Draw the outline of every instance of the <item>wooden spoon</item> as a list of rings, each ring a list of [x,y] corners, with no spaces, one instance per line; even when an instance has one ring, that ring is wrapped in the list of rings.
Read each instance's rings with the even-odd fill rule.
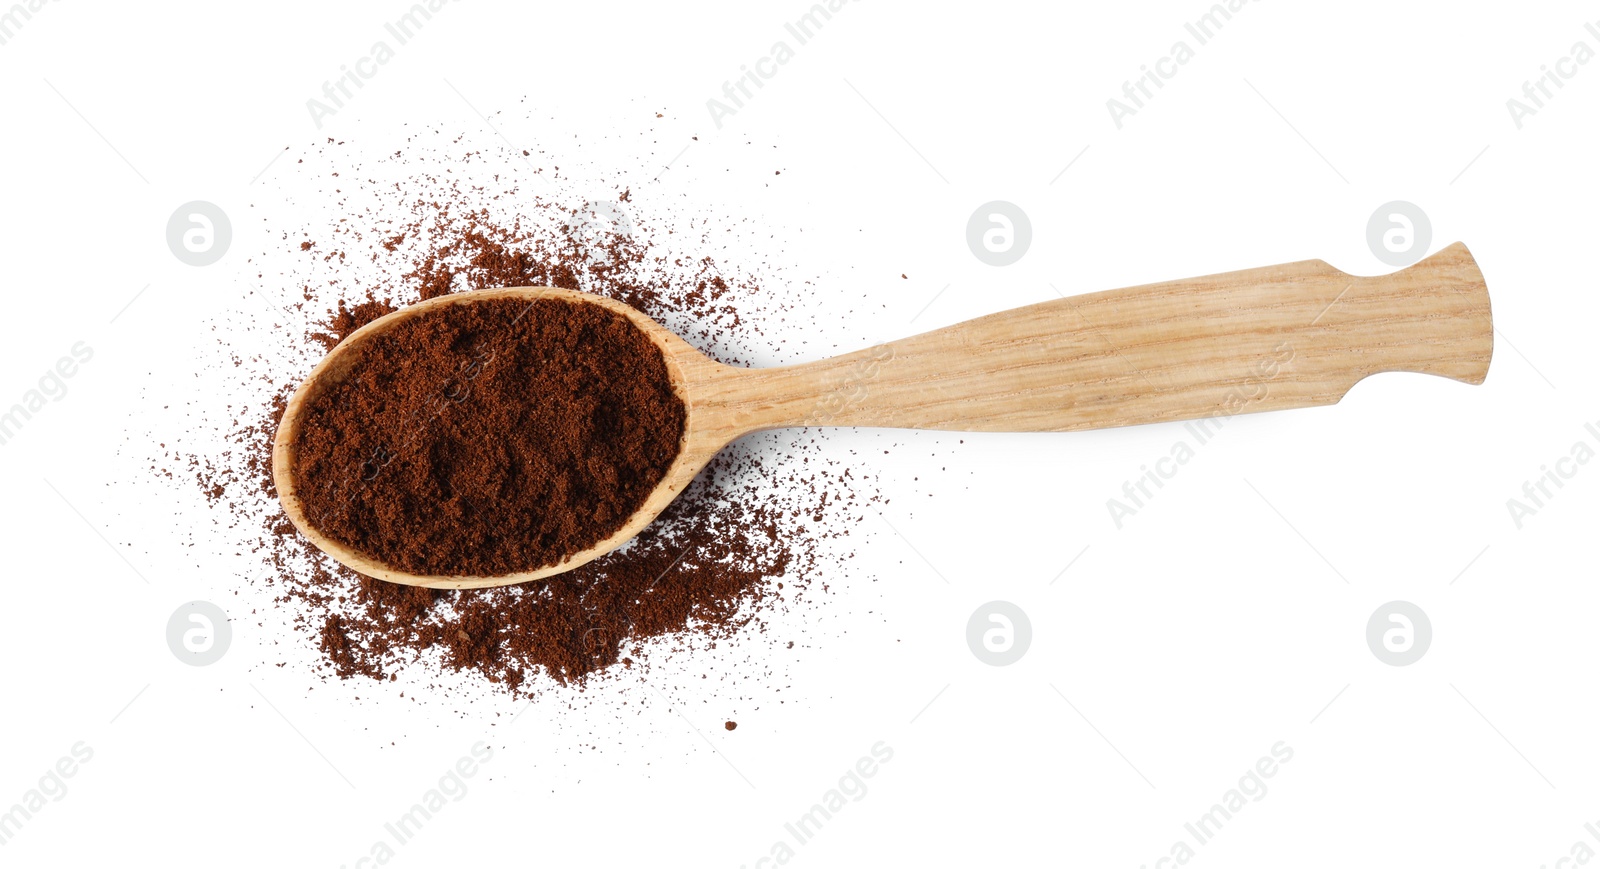
[[[1458,242],[1403,271],[1376,277],[1356,277],[1314,260],[1076,296],[1002,312],[830,359],[782,368],[744,369],[717,363],[632,307],[600,296],[547,288],[487,290],[435,298],[386,315],[353,333],[320,363],[288,403],[274,443],[273,474],[287,516],[317,547],[357,572],[392,582],[443,588],[489,587],[535,580],[571,570],[625,543],[655,518],[724,445],[743,435],[764,429],[808,425],[886,427],[978,431],[1068,431],[1336,404],[1355,383],[1376,372],[1424,372],[1478,385],[1485,378],[1494,346],[1487,285],[1466,247]],[[609,537],[557,564],[503,576],[422,576],[403,573],[325,536],[307,521],[291,471],[302,410],[321,390],[343,377],[371,338],[405,320],[441,307],[491,299],[542,297],[600,305],[627,317],[661,349],[688,416],[679,455],[631,520]]]

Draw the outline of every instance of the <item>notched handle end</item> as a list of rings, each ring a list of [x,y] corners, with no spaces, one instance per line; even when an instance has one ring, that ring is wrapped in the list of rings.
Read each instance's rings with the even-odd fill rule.
[[[1374,277],[1356,278],[1340,312],[1335,306],[1328,319],[1359,327],[1360,342],[1373,364],[1362,376],[1389,370],[1433,374],[1473,385],[1484,383],[1493,354],[1494,334],[1488,289],[1482,273],[1466,245],[1458,241],[1411,266],[1391,274]]]

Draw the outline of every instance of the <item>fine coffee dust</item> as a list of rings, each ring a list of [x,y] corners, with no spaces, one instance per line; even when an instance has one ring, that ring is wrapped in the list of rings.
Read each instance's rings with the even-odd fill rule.
[[[196,482],[212,505],[216,533],[261,563],[238,594],[262,601],[249,618],[262,627],[280,617],[301,640],[279,640],[283,666],[302,660],[309,646],[326,676],[423,683],[428,697],[479,691],[484,684],[525,698],[599,682],[638,681],[664,663],[734,687],[738,702],[757,707],[781,689],[783,664],[811,645],[808,635],[835,617],[817,609],[831,582],[846,575],[851,557],[846,537],[877,498],[866,465],[823,451],[818,431],[771,432],[747,437],[725,449],[654,523],[624,547],[566,574],[519,586],[455,591],[397,585],[358,576],[311,547],[284,516],[272,485],[270,446],[288,395],[326,351],[363,324],[416,300],[489,288],[545,285],[600,294],[630,304],[720,361],[737,364],[755,354],[781,352],[784,338],[766,338],[760,327],[808,318],[791,310],[785,281],[724,267],[730,233],[746,222],[673,212],[673,205],[641,204],[626,180],[613,182],[605,201],[589,191],[601,186],[540,168],[521,172],[522,155],[464,144],[463,137],[436,130],[414,134],[399,150],[374,160],[333,139],[308,151],[264,187],[278,192],[262,208],[329,216],[287,226],[260,218],[276,245],[250,260],[253,309],[218,325],[219,357],[211,374],[224,377],[234,391],[225,407],[209,397],[189,411],[191,428],[214,433],[219,446],[206,451],[168,449],[153,470]],[[597,212],[619,210],[627,217],[621,226],[596,220]],[[660,170],[642,165],[630,173],[639,186]]]
[[[291,470],[307,521],[323,535],[387,565],[418,576],[499,576],[553,565],[612,536],[638,510],[677,457],[686,415],[659,347],[624,315],[598,305],[553,298],[499,298],[446,305],[402,321],[365,342],[345,376],[316,393],[302,408]]]

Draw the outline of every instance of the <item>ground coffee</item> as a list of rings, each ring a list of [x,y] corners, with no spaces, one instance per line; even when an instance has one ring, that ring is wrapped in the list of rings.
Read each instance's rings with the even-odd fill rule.
[[[629,304],[720,362],[782,364],[816,352],[763,330],[821,316],[803,304],[812,276],[751,254],[772,239],[767,223],[676,206],[683,198],[650,183],[670,154],[648,155],[632,168],[609,163],[586,170],[569,153],[555,163],[536,153],[468,143],[456,130],[426,129],[367,149],[334,140],[301,149],[257,186],[267,246],[251,257],[244,308],[216,322],[217,350],[203,372],[217,383],[201,400],[174,408],[132,444],[161,444],[150,462],[155,474],[192,480],[210,503],[212,521],[191,528],[198,563],[232,573],[240,619],[271,642],[276,667],[319,666],[327,676],[401,682],[383,695],[459,706],[485,689],[570,704],[598,694],[570,690],[599,683],[640,686],[639,698],[673,689],[654,674],[694,679],[701,700],[713,692],[746,707],[783,696],[787,663],[842,630],[839,614],[818,607],[833,582],[852,581],[848,536],[865,521],[876,496],[871,464],[850,450],[824,449],[825,431],[787,430],[750,435],[725,448],[655,522],[623,548],[547,581],[478,590],[439,590],[371,580],[341,566],[310,545],[284,515],[272,484],[270,448],[288,397],[326,351],[375,318],[418,300],[497,287],[549,286],[598,294]],[[179,444],[166,433],[176,423],[187,433]],[[868,335],[842,336],[844,346],[859,345]],[[611,189],[610,202],[596,201],[596,189]],[[852,318],[835,307],[828,321]],[[621,213],[608,225],[595,215]]]
[[[548,566],[606,539],[630,518],[664,475],[678,451],[686,417],[659,348],[625,317],[599,305],[547,298],[530,301],[507,298],[444,306],[403,321],[366,343],[348,374],[305,406],[292,470],[308,521],[326,535],[388,565],[416,575],[498,576]]]

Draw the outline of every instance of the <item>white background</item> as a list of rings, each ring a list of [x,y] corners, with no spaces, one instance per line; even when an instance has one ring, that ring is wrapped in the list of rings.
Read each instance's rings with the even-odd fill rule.
[[[1588,465],[1518,530],[1505,504],[1600,421],[1592,383],[1598,62],[1588,64],[1518,130],[1505,103],[1581,40],[1599,50],[1600,4],[1250,3],[1119,131],[1104,105],[1205,11],[1205,4],[849,4],[720,130],[704,104],[766,52],[806,4],[451,4],[320,131],[304,103],[370,47],[405,3],[48,3],[0,48],[0,250],[7,301],[0,351],[0,405],[9,406],[78,340],[95,356],[0,453],[6,580],[0,809],[11,804],[79,740],[94,756],[0,851],[5,865],[87,865],[147,854],[167,862],[349,866],[476,741],[489,739],[495,758],[390,864],[482,863],[751,866],[878,741],[894,756],[791,862],[808,866],[1030,864],[1149,866],[1280,740],[1294,756],[1194,859],[1195,865],[1555,865],[1598,826],[1594,529],[1600,470]],[[733,701],[700,683],[696,661],[663,690],[532,708],[488,695],[470,704],[418,703],[372,683],[326,684],[279,660],[311,658],[297,634],[263,635],[241,620],[228,656],[210,668],[185,667],[165,648],[165,620],[185,600],[229,602],[241,578],[223,555],[188,543],[199,501],[144,484],[133,418],[183,437],[185,416],[159,407],[186,393],[217,315],[246,309],[242,257],[270,246],[249,211],[298,177],[274,156],[330,137],[384,143],[410,124],[452,126],[487,144],[498,141],[476,113],[510,110],[502,133],[559,152],[570,131],[588,131],[584,160],[662,166],[698,137],[658,182],[684,203],[758,221],[813,276],[820,346],[852,347],[1066,294],[1315,257],[1357,275],[1387,272],[1366,246],[1365,223],[1382,202],[1411,200],[1432,218],[1432,249],[1467,241],[1489,280],[1498,335],[1489,380],[1480,388],[1407,373],[1369,378],[1336,407],[1238,418],[1120,531],[1105,502],[1184,434],[1176,424],[1067,435],[839,434],[828,449],[879,454],[884,516],[853,537],[857,565],[818,609],[814,646],[788,663],[781,684],[745,681]],[[162,237],[170,213],[200,198],[234,215],[233,252],[208,269],[178,263]],[[995,198],[1015,202],[1032,218],[1034,245],[1016,266],[983,266],[962,239],[969,214]],[[1014,601],[1032,618],[1033,646],[1013,667],[986,667],[966,647],[967,616],[991,599]],[[1364,642],[1368,615],[1399,598],[1431,616],[1433,647],[1408,668],[1381,664]],[[844,303],[874,315],[828,319]]]

